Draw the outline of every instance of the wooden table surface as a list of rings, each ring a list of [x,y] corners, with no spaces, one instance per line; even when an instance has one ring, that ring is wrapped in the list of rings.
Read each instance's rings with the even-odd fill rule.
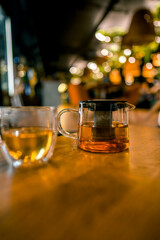
[[[0,167],[0,240],[63,240],[152,240],[160,240],[160,129],[152,127],[136,126],[130,125],[129,131],[130,137],[130,149],[124,152],[108,154],[91,153],[83,151],[77,148],[74,140],[66,138],[62,136],[58,137],[55,150],[50,163],[45,167],[29,170],[14,170],[9,167]]]

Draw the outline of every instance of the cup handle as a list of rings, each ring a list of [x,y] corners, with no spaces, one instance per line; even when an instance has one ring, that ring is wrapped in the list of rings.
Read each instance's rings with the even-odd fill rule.
[[[73,139],[77,139],[77,135],[76,137],[73,133],[67,132],[69,131],[64,130],[61,124],[61,118],[63,114],[68,112],[72,112],[77,114],[78,112],[78,110],[70,108],[67,108],[62,110],[58,113],[57,118],[57,123],[58,131],[63,135],[66,137],[72,138]]]

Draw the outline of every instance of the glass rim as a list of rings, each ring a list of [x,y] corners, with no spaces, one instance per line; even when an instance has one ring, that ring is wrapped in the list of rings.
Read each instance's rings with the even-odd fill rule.
[[[13,110],[11,109],[16,110],[23,110],[21,111],[25,110],[23,111],[34,110],[57,110],[57,107],[53,106],[0,106],[0,110],[6,110],[4,109],[9,110]]]

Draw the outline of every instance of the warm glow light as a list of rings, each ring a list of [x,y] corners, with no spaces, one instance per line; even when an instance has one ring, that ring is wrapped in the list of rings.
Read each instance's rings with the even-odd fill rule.
[[[97,68],[97,64],[92,62],[89,62],[87,65],[89,69],[94,70]]]
[[[84,72],[84,70],[82,69],[77,68],[77,72],[75,73],[79,76],[82,76]]]
[[[68,87],[67,84],[63,83],[61,83],[58,87],[58,92],[62,93],[66,91]]]
[[[83,69],[78,68],[73,66],[74,67],[72,67],[69,69],[70,73],[74,75],[74,74],[80,76],[84,75],[83,74]]]
[[[120,50],[120,45],[116,43],[112,43],[110,47],[110,50],[114,52],[116,52]]]
[[[116,36],[113,38],[114,42],[115,42],[119,43],[122,39],[122,37],[120,36]]]
[[[76,74],[77,70],[77,68],[75,67],[71,67],[69,70],[71,74]]]
[[[103,78],[103,74],[104,73],[101,72],[97,73],[98,80],[99,79]]]
[[[103,56],[107,56],[108,54],[108,50],[107,49],[103,49],[102,48],[101,53]]]
[[[146,63],[148,64],[143,65],[142,70],[142,76],[146,78],[154,78],[155,74],[155,69],[154,69],[152,64],[150,63]]]
[[[160,37],[158,36],[156,36],[155,39],[156,42],[159,43],[160,43]]]
[[[148,69],[152,69],[153,67],[154,66],[150,63],[146,63],[146,68]]]
[[[134,58],[132,57],[128,59],[129,60],[125,62],[124,65],[123,69],[122,70],[123,76],[126,76],[124,75],[129,74],[133,76],[133,77],[137,77],[141,75],[140,62]]]
[[[107,43],[111,41],[111,38],[108,36],[105,37],[105,42],[107,42]]]
[[[110,72],[111,71],[111,67],[110,67],[108,62],[103,62],[102,66],[103,66],[105,72]]]
[[[113,53],[109,51],[108,56],[108,57],[112,58],[110,57],[113,57]]]
[[[94,74],[96,73],[92,74],[92,76],[94,79],[99,79],[103,78],[103,74],[104,73],[100,72],[98,73]]]
[[[107,62],[103,62],[102,65],[103,67],[108,66],[109,66],[108,62],[106,61]]]
[[[18,72],[19,77],[24,77],[25,75],[25,71],[22,70]]]
[[[75,78],[71,78],[71,83],[74,85],[79,85],[81,82],[81,78],[77,78],[73,77]]]
[[[110,72],[111,71],[111,67],[109,66],[104,66],[104,71],[106,72]]]
[[[126,74],[125,77],[125,81],[126,85],[130,86],[131,85],[134,83],[134,79],[133,75],[129,74]]]
[[[131,63],[135,63],[135,58],[133,57],[129,57],[128,61]]]
[[[160,27],[160,21],[156,20],[154,22],[154,26],[156,27]]]
[[[91,70],[95,73],[99,73],[99,68],[98,67],[94,70]]]
[[[106,37],[102,34],[98,32],[98,33],[95,34],[95,37],[100,41],[105,41],[106,39]]]
[[[120,64],[121,63],[125,63],[127,59],[126,58],[125,56],[120,56],[119,59]]]
[[[123,51],[126,56],[132,55],[130,54],[132,53],[130,49],[126,49]]]
[[[160,67],[160,54],[158,53],[156,54],[154,54],[153,59],[153,65],[157,67]]]
[[[120,71],[118,69],[114,69],[110,72],[109,77],[109,81],[110,79],[111,83],[116,84],[120,84],[122,79],[121,78]]]

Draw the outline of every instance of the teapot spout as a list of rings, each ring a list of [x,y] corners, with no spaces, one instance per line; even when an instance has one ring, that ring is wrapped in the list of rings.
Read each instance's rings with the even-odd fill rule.
[[[130,103],[126,102],[126,106],[127,106],[129,111],[132,110],[133,110],[137,107],[136,106]]]

